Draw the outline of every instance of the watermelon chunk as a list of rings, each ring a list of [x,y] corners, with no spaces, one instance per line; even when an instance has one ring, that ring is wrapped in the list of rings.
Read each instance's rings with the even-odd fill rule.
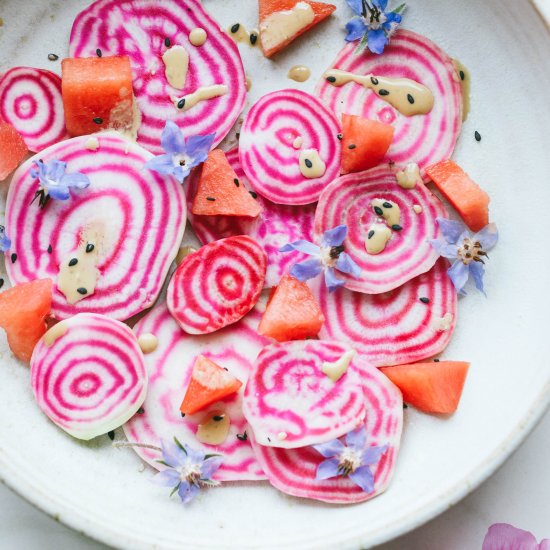
[[[134,102],[132,86],[132,74],[129,56],[106,56],[90,58],[67,58],[62,61],[62,92],[67,131],[73,136],[86,135],[108,128],[124,131],[132,130],[134,123]]]
[[[260,38],[261,45],[264,55],[269,58],[284,48],[298,37],[331,15],[337,7],[326,3],[300,0],[259,0]],[[285,27],[284,32],[280,33],[280,25]]]
[[[452,205],[470,229],[475,232],[479,231],[489,223],[489,211],[488,207],[490,200],[489,195],[475,183],[461,167],[451,160],[445,160],[426,168],[426,173],[444,196]]]
[[[290,275],[285,275],[281,280],[278,286],[272,291],[272,295],[257,331],[264,336],[273,338],[278,341],[299,340],[316,337],[324,322],[324,317],[318,304],[307,284],[298,280]]]
[[[392,142],[395,128],[390,124],[364,118],[354,115],[342,114],[342,159],[341,174],[367,170],[376,166],[382,162]]]
[[[52,298],[52,279],[42,279],[14,286],[0,294],[0,327],[6,331],[9,346],[15,356],[28,364],[35,346],[46,331],[45,317],[50,313]]]
[[[192,214],[197,215],[217,216],[215,215],[257,217],[263,209],[246,189],[229,163],[224,152],[218,149],[212,150],[203,165],[192,207]]]
[[[0,182],[8,177],[17,167],[21,162],[27,153],[28,149],[22,137],[12,125],[0,120]]]
[[[470,364],[467,362],[451,361],[419,363],[389,367],[380,369],[401,391],[405,402],[424,412],[448,414],[455,412],[458,406],[467,374]]]
[[[184,414],[193,414],[203,409],[209,405],[230,395],[238,391],[243,383],[227,371],[203,355],[199,355],[196,360],[193,369],[190,381],[182,403],[179,410]]]

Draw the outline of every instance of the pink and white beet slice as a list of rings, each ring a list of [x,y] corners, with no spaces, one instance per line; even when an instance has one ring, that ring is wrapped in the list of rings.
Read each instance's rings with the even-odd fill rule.
[[[12,241],[12,261],[7,262],[6,270],[13,284],[49,277],[55,281],[51,310],[57,319],[65,319],[80,312],[100,313],[119,320],[127,319],[152,305],[157,298],[182,239],[186,218],[185,198],[182,186],[172,177],[160,175],[142,167],[153,156],[143,148],[113,132],[94,135],[94,150],[87,149],[90,137],[84,136],[64,141],[47,149],[21,166],[14,175],[9,190],[6,209],[6,230]],[[79,172],[88,176],[91,184],[84,190],[71,190],[71,197],[65,201],[52,199],[41,209],[37,200],[33,201],[41,183],[31,175],[34,159],[47,163],[55,159],[67,163],[67,173]],[[95,289],[87,287],[88,292],[76,302],[60,289],[60,273],[73,270],[69,283],[77,288],[81,277],[94,279]],[[68,267],[75,257],[79,260],[76,266]],[[88,243],[93,249],[88,255]]]
[[[195,135],[217,134],[213,147],[225,137],[243,108],[246,97],[246,84],[243,66],[236,44],[204,8],[200,0],[165,0],[158,2],[135,0],[98,0],[82,11],[76,18],[71,31],[70,52],[71,57],[94,57],[99,47],[103,55],[129,55],[132,64],[134,93],[142,116],[137,142],[155,154],[163,153],[160,144],[161,134],[167,120],[173,120],[181,129],[185,138]],[[169,49],[177,46],[184,49],[189,59],[187,76],[183,89],[174,88],[167,80],[163,56]],[[228,87],[225,94],[198,102],[188,110],[179,110],[171,98],[188,96],[203,88],[220,85]],[[190,34],[195,29],[203,29],[208,35],[203,45],[197,47],[191,43]]]
[[[450,341],[456,324],[457,312],[457,297],[455,288],[447,274],[448,262],[440,258],[432,269],[390,292],[372,295],[341,289],[335,293],[329,293],[325,285],[316,280],[313,289],[325,318],[325,322],[320,331],[320,338],[348,342],[375,367],[403,364],[424,360],[443,351]]]
[[[175,435],[180,442],[196,449],[201,449],[206,453],[219,453],[223,455],[223,464],[213,477],[219,481],[259,480],[265,477],[254,456],[249,440],[243,438],[246,428],[246,423],[242,411],[242,389],[232,396],[213,404],[202,412],[181,417],[180,406],[190,379],[196,357],[203,354],[245,383],[257,354],[267,341],[254,330],[260,318],[259,311],[253,311],[243,320],[212,335],[204,336],[192,336],[183,333],[165,305],[156,307],[135,326],[134,331],[138,337],[147,334],[152,334],[158,339],[158,346],[153,352],[145,354],[145,363],[150,381],[147,396],[143,406],[143,413],[135,416],[123,427],[129,442],[159,446],[161,440],[171,440]],[[209,412],[223,410],[230,421],[229,433],[226,440],[221,444],[213,446],[199,442],[196,436],[198,425]],[[164,468],[155,460],[162,458],[157,451],[145,448],[135,447],[137,454],[156,469]]]
[[[255,440],[261,445],[285,448],[295,448],[328,441],[351,431],[363,422],[365,413],[364,402],[361,388],[359,359],[348,345],[329,341],[307,340],[273,344],[264,348],[257,358],[245,389],[243,407],[244,414],[254,433]],[[342,368],[339,378],[335,379],[324,372],[328,368]]]
[[[250,237],[241,235],[212,242],[184,258],[174,274],[167,289],[167,304],[170,312],[184,331],[190,334],[208,334],[238,321],[254,307],[258,300],[264,285],[267,260],[264,250]]]
[[[38,152],[68,137],[65,125],[64,112],[61,91],[61,78],[56,74],[46,70],[27,67],[14,67],[6,72],[0,79],[0,119],[10,123],[21,135],[30,151]]]
[[[400,166],[413,162],[418,164],[422,174],[425,166],[450,158],[462,126],[462,90],[459,76],[450,57],[426,37],[411,31],[401,29],[396,31],[382,55],[375,55],[365,49],[363,53],[356,54],[357,43],[351,42],[341,50],[330,67],[362,76],[369,75],[394,78],[408,78],[426,86],[434,95],[434,106],[428,114],[406,116],[372,91],[357,83],[352,82],[339,86],[334,86],[323,77],[316,87],[315,94],[339,119],[343,113],[355,115],[393,125],[395,129],[394,138],[386,157]]]
[[[325,458],[311,446],[292,449],[285,449],[261,445],[251,437],[253,448],[260,464],[272,485],[279,490],[290,495],[333,503],[347,504],[362,502],[372,498],[383,492],[390,483],[399,451],[403,420],[403,403],[400,391],[383,375],[376,369],[367,367],[362,369],[365,410],[364,426],[367,434],[367,442],[369,446],[389,446],[378,462],[371,467],[374,478],[374,491],[370,493],[364,492],[347,477],[337,477],[324,480],[316,480],[317,467]]]
[[[315,237],[319,241],[325,231],[342,224],[349,228],[344,245],[346,251],[363,271],[361,276],[357,278],[343,274],[338,276],[345,280],[345,288],[369,294],[378,294],[392,290],[430,269],[440,257],[428,241],[438,238],[439,232],[436,217],[447,217],[446,211],[438,198],[419,181],[413,189],[405,189],[398,185],[395,174],[384,164],[367,171],[346,175],[337,179],[326,188],[321,195],[315,215],[314,230]],[[399,230],[388,229],[391,235],[382,252],[375,254],[366,251],[372,229],[385,225],[385,220],[375,213],[373,201],[393,202],[393,210],[400,210]]]
[[[83,313],[62,321],[50,329],[38,343],[31,358],[31,382],[36,401],[45,414],[61,428],[74,437],[85,440],[104,434],[120,426],[135,414],[144,401],[147,390],[147,376],[142,353],[133,332],[124,324],[101,315],[89,313]]]
[[[194,170],[186,182],[187,188],[188,212],[189,220],[195,233],[203,245],[216,240],[239,235],[247,235],[264,248],[268,258],[265,286],[270,288],[277,285],[282,276],[287,273],[292,265],[308,257],[298,252],[280,253],[278,249],[287,243],[302,239],[312,242],[313,236],[313,222],[315,211],[315,205],[292,206],[276,204],[258,195],[256,199],[262,208],[260,215],[256,218],[228,216],[210,216],[192,215],[191,210],[191,205],[196,192],[200,170]],[[227,159],[236,173],[240,183],[250,191],[254,191],[240,164],[238,149],[234,149],[226,153]]]
[[[303,205],[316,202],[323,188],[339,175],[340,163],[340,142],[337,137],[339,131],[339,124],[335,116],[316,98],[302,91],[290,89],[270,93],[260,98],[251,108],[242,126],[239,143],[239,153],[242,167],[252,185],[257,192],[272,202],[289,205]],[[318,172],[313,172],[319,164],[316,160],[316,156],[325,167]],[[303,163],[310,163],[309,168],[304,169]]]

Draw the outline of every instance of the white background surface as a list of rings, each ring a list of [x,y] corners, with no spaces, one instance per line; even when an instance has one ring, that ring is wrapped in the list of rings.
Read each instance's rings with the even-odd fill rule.
[[[548,412],[534,431],[514,455],[492,478],[459,504],[431,522],[407,535],[380,547],[376,550],[479,550],[489,525],[498,522],[508,522],[533,532],[539,540],[550,535],[550,412]],[[0,484],[0,550],[57,550],[61,548],[73,550],[98,550],[106,547],[81,536],[39,512]]]

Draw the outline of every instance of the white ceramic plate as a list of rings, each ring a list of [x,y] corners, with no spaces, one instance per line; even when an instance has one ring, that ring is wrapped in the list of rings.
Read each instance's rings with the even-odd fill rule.
[[[548,315],[550,308],[550,258],[548,253],[550,189],[550,100],[550,33],[528,0],[443,1],[411,0],[405,19],[406,26],[427,35],[470,68],[472,75],[472,108],[454,157],[492,194],[491,215],[499,225],[502,239],[490,259],[487,276],[488,299],[473,293],[460,302],[459,328],[443,357],[471,360],[472,366],[459,410],[451,419],[439,419],[407,409],[402,451],[393,483],[385,494],[367,503],[343,508],[288,498],[263,483],[236,484],[206,493],[187,509],[167,498],[166,491],[150,484],[151,471],[139,472],[141,463],[132,451],[112,449],[106,436],[86,445],[71,439],[51,424],[33,404],[28,370],[15,362],[4,348],[0,368],[0,475],[4,482],[52,516],[112,546],[131,548],[283,548],[287,549],[368,547],[399,535],[448,508],[490,475],[523,439],[547,406],[550,394]],[[0,32],[0,71],[18,63],[59,70],[59,64],[47,61],[48,52],[66,55],[71,21],[87,1],[0,0],[0,16],[5,20]],[[302,39],[274,62],[263,59],[257,50],[242,48],[247,70],[253,77],[252,100],[269,90],[295,85],[309,91],[343,43],[342,23],[351,15],[343,0],[338,0],[337,16]],[[238,20],[252,27],[255,21],[256,0],[205,0],[225,26]],[[287,68],[300,62],[310,66],[315,76],[301,86],[286,79]],[[473,139],[474,129],[483,135],[480,144]]]

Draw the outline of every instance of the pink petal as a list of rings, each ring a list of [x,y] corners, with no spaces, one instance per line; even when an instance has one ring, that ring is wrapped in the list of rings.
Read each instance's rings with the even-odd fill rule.
[[[539,550],[539,546],[533,534],[527,531],[516,528],[509,524],[501,523],[491,525],[483,543],[482,550]]]

